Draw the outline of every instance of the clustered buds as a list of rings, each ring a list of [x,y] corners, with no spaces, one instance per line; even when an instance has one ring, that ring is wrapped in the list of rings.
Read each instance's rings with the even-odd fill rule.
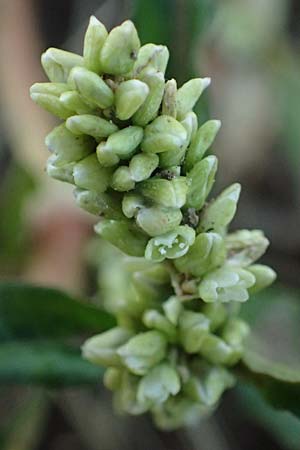
[[[169,53],[165,46],[150,44],[141,46],[137,32],[132,22],[128,20],[108,33],[104,25],[92,16],[84,38],[83,56],[53,48],[48,49],[42,56],[42,65],[50,82],[33,84],[30,97],[38,104],[64,121],[46,137],[46,144],[52,154],[48,160],[46,170],[51,177],[73,184],[76,203],[85,210],[102,218],[95,227],[96,233],[129,256],[121,266],[111,267],[110,285],[114,294],[104,306],[117,317],[118,326],[87,341],[83,347],[83,355],[92,362],[107,367],[104,384],[114,392],[115,404],[119,410],[138,415],[150,410],[159,427],[170,429],[190,423],[207,414],[215,408],[224,390],[233,385],[235,376],[230,368],[237,364],[243,353],[243,343],[249,331],[248,325],[238,317],[239,305],[248,300],[250,294],[268,286],[275,278],[274,270],[254,262],[267,250],[268,242],[261,231],[243,230],[228,234],[227,229],[235,214],[240,193],[240,185],[235,182],[214,199],[206,201],[214,182],[218,162],[215,156],[206,154],[220,127],[220,120],[210,120],[199,126],[193,108],[203,92],[210,84],[210,78],[194,78],[178,88],[175,79],[164,80]],[[117,270],[125,272],[119,289],[114,284],[122,278]]]

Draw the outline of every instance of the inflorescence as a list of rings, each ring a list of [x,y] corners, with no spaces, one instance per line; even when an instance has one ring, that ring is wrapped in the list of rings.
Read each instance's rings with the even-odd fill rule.
[[[54,48],[47,49],[40,60],[50,82],[33,84],[30,91],[32,100],[64,121],[46,137],[46,144],[52,154],[47,163],[47,172],[51,177],[73,184],[76,203],[88,212],[102,217],[95,227],[96,232],[128,256],[117,268],[124,271],[124,284],[115,297],[105,302],[107,309],[116,315],[118,326],[87,340],[83,346],[83,356],[92,362],[107,367],[103,383],[114,392],[115,404],[119,410],[133,414],[151,412],[157,425],[167,430],[191,423],[215,408],[224,390],[232,386],[235,379],[232,369],[239,361],[243,353],[243,343],[249,331],[248,325],[239,318],[240,304],[248,300],[249,295],[271,284],[275,278],[275,272],[267,266],[254,263],[265,251],[269,243],[261,231],[240,230],[229,234],[227,229],[235,214],[241,186],[237,183],[228,187],[217,198],[206,202],[213,185],[217,168],[217,157],[206,154],[220,127],[220,120],[210,120],[200,126],[193,108],[203,92],[210,84],[210,78],[194,78],[178,88],[175,79],[165,80],[165,72],[169,56],[167,46],[150,44],[141,46],[137,32],[132,22],[128,20],[108,33],[104,25],[92,16],[84,38],[83,56]]]

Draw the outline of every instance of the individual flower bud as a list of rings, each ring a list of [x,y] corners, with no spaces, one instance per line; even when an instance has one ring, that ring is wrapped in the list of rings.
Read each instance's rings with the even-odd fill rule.
[[[244,321],[238,318],[230,318],[227,322],[222,332],[221,336],[224,340],[227,343],[231,346],[235,348],[240,348],[243,342],[250,332],[250,328],[248,324]]]
[[[121,192],[125,192],[131,190],[135,187],[135,182],[132,178],[131,173],[129,167],[125,166],[121,166],[116,169],[116,170],[113,175],[112,179],[111,186],[114,190]]]
[[[132,178],[135,182],[140,182],[149,178],[154,170],[158,167],[159,161],[159,157],[155,154],[151,154],[141,153],[132,157],[129,164],[129,167]]]
[[[168,300],[164,302],[162,306],[165,314],[168,319],[172,324],[177,326],[179,318],[183,310],[183,306],[180,300],[175,296],[171,296]]]
[[[169,363],[161,363],[150,370],[141,380],[138,387],[137,398],[139,403],[147,405],[150,408],[155,405],[163,403],[168,399],[170,395],[174,396],[180,391],[180,379],[175,369]]]
[[[115,92],[115,98],[116,116],[121,120],[127,120],[131,118],[135,112],[139,109],[146,99],[149,93],[149,88],[147,84],[139,80],[135,79],[131,79],[123,82],[119,84]]]
[[[210,271],[223,264],[225,260],[226,254],[224,241],[222,237],[216,233],[202,233],[197,235],[194,244],[189,249],[186,255],[174,261],[176,268],[181,272],[188,273],[196,277],[201,276]]]
[[[201,345],[200,354],[209,362],[217,365],[222,364],[231,366],[237,363],[240,358],[242,354],[241,349],[234,349],[222,339],[215,335],[211,334],[207,334],[204,338]]]
[[[140,375],[144,375],[154,366],[164,359],[166,352],[167,343],[162,333],[155,331],[147,331],[149,332],[140,333],[131,338],[127,343],[119,348],[117,352],[121,358],[123,363],[133,374]]]
[[[210,323],[210,331],[213,332],[217,330],[220,326],[224,324],[225,320],[227,319],[228,313],[226,307],[221,303],[207,303],[209,304],[205,304],[202,310],[203,314],[209,319]]]
[[[238,230],[238,231],[231,233],[226,236],[225,241],[227,253],[227,264],[234,266],[245,267],[251,264],[261,257],[265,252],[269,244],[268,238],[266,238],[261,230]]]
[[[174,151],[175,150],[170,150],[159,154],[159,167],[162,169],[170,169],[175,166],[180,166],[182,163],[184,159],[186,151],[186,144],[181,147]]]
[[[105,167],[116,165],[120,159],[123,160],[129,159],[136,150],[142,140],[143,136],[143,128],[136,126],[130,126],[110,135],[106,142],[99,144],[97,148],[97,156],[100,163],[102,165]]]
[[[142,151],[149,153],[157,153],[169,151],[175,151],[182,148],[186,141],[187,133],[184,127],[175,119],[169,116],[164,116],[162,115],[157,117],[154,121],[145,128],[145,134],[141,146]]]
[[[166,69],[169,58],[169,51],[167,47],[162,45],[158,45],[151,43],[149,43],[142,46],[139,50],[136,62],[135,62],[133,71],[135,76],[138,75],[145,70],[151,68],[164,74]]]
[[[209,331],[209,327],[210,323],[209,319],[205,316],[203,314],[185,310],[181,315],[179,319],[179,338],[182,345],[184,349],[187,353],[197,353],[200,349],[202,345],[203,340],[207,335]]]
[[[97,224],[95,226],[95,232],[100,235],[105,239],[125,253],[131,256],[143,256],[148,238],[142,233],[132,224],[128,221],[108,220],[102,220]]]
[[[275,271],[271,268],[267,266],[259,264],[255,264],[257,265],[252,265],[246,269],[255,276],[255,284],[249,289],[249,293],[252,294],[256,293],[272,284],[276,279],[276,275]]]
[[[255,284],[255,278],[253,274],[244,269],[226,267],[222,267],[211,272],[204,276],[199,285],[199,297],[205,302],[232,302],[230,301],[244,302],[249,299],[248,289]]]
[[[200,210],[203,206],[207,197],[210,192],[212,187],[215,180],[215,176],[217,169],[218,162],[215,156],[212,155],[207,157],[195,164],[192,170],[188,173],[187,178],[188,184],[189,186],[187,194],[187,206]]]
[[[122,413],[128,413],[134,415],[142,414],[147,411],[148,407],[139,403],[137,399],[137,391],[140,379],[140,377],[135,376],[130,373],[126,370],[123,370],[119,387],[116,391],[114,395],[114,407]]]
[[[114,367],[110,367],[106,369],[106,370],[103,377],[103,383],[106,388],[111,390],[114,391],[118,389],[120,387],[122,378],[122,369],[121,369]]]
[[[83,344],[82,349],[82,353],[84,358],[95,364],[107,366],[120,366],[121,362],[119,354],[117,353],[117,349],[131,338],[132,334],[129,330],[118,327],[115,327],[105,332],[90,338]]]
[[[188,381],[184,387],[184,391],[189,395],[191,399],[204,405],[214,407],[219,400],[224,391],[228,388],[232,387],[235,381],[234,377],[229,371],[222,367],[209,367],[206,371],[202,372],[200,376],[192,376]]]
[[[177,119],[182,120],[185,115],[190,111],[191,111],[201,95],[204,90],[210,85],[211,79],[209,78],[196,78],[190,80],[178,89],[176,97],[177,109]]]
[[[94,115],[88,114],[84,114],[80,115],[75,115],[67,119],[66,124],[67,129],[76,135],[80,135],[85,134],[93,137],[98,141],[102,138],[107,137],[118,130],[118,127],[114,124],[100,117]]]
[[[123,212],[126,217],[130,218],[134,217],[141,208],[144,207],[144,202],[143,198],[139,195],[135,193],[128,193],[130,194],[125,194],[122,201],[122,208]]]
[[[108,74],[123,75],[130,71],[133,67],[140,47],[140,43],[138,35],[134,25],[129,19],[119,26],[112,29],[105,41],[100,53],[100,59],[102,70]]]
[[[76,66],[83,66],[83,58],[76,54],[70,52],[55,48],[50,48],[42,54],[41,59],[42,66],[50,81],[55,82],[67,82],[69,74],[72,68]]]
[[[157,308],[158,304],[157,303],[162,301],[165,296],[169,294],[170,287],[169,286],[169,279],[164,278],[166,277],[165,271],[160,267],[158,265],[152,273],[148,270],[133,273],[131,280],[134,296],[134,300],[132,300],[132,313],[140,319],[140,317],[146,309],[153,308]]]
[[[177,113],[176,106],[176,105],[177,84],[175,79],[171,79],[166,82],[163,99],[162,104],[162,114],[176,118]]]
[[[76,112],[78,114],[88,114],[93,112],[95,108],[91,105],[88,104],[77,91],[73,91],[67,90],[69,91],[63,92],[60,96],[60,102],[67,108],[71,110]]]
[[[166,339],[170,342],[175,342],[177,333],[176,327],[162,314],[158,310],[153,309],[145,311],[142,319],[145,326],[149,328],[152,328],[158,331],[162,332]]]
[[[85,68],[81,67],[75,67],[70,74],[71,84],[75,86],[78,91],[86,101],[92,104],[104,109],[110,107],[113,103],[114,99],[114,95],[111,89],[100,76],[93,72]]]
[[[95,16],[91,16],[88,27],[85,34],[84,41],[83,54],[84,66],[88,69],[92,71],[100,74],[102,69],[100,61],[100,52],[107,37],[108,33],[105,27]]]
[[[208,149],[212,144],[221,126],[221,122],[218,120],[209,120],[200,127],[193,138],[189,147],[187,151],[185,163],[185,167],[187,172],[191,170],[196,163],[201,160]]]
[[[117,194],[113,192],[107,193],[101,193],[89,190],[79,189],[78,188],[74,190],[74,194],[77,205],[86,211],[92,214],[100,216],[101,215],[108,219],[125,219],[121,209],[121,200]]]
[[[164,179],[156,178],[151,178],[141,183],[138,188],[142,195],[148,199],[165,207],[180,208],[185,204],[186,200],[186,196],[188,188],[187,181],[185,177],[179,177],[173,179],[169,181]]]
[[[132,119],[134,124],[144,127],[152,120],[157,116],[163,96],[164,90],[164,77],[163,73],[154,70],[150,70],[138,76],[141,81],[147,84],[149,88],[149,93],[147,97],[143,103],[133,116]]]
[[[41,107],[52,114],[60,118],[61,119],[66,119],[75,113],[72,111],[65,107],[60,101],[59,97],[55,96],[55,95],[35,93],[31,93],[30,95],[31,99]]]
[[[204,231],[213,230],[222,233],[223,231],[229,224],[233,218],[236,212],[237,207],[237,203],[239,199],[241,188],[240,183],[234,183],[224,190],[216,199],[209,203],[203,211],[198,229],[199,232]]]
[[[56,127],[46,136],[45,143],[49,150],[57,155],[57,163],[65,163],[77,161],[83,158],[89,154],[94,151],[95,145],[94,141],[91,137],[87,136],[79,136],[81,137],[74,136],[63,124]]]
[[[105,192],[109,186],[112,175],[111,169],[104,168],[99,165],[96,155],[93,154],[83,159],[74,166],[73,174],[75,183],[77,187],[85,189],[94,191],[100,193]]]
[[[137,223],[140,227],[145,232],[150,236],[154,237],[171,231],[180,224],[182,218],[182,214],[180,209],[172,208],[168,208],[160,206],[154,206],[147,208],[143,208],[138,211],[136,219]]]
[[[187,140],[188,144],[193,140],[196,134],[198,127],[198,119],[196,114],[192,111],[189,111],[184,117],[181,121],[180,123],[183,125],[187,132]]]
[[[190,227],[186,225],[177,227],[172,231],[167,233],[153,238],[148,241],[145,252],[145,259],[157,262],[161,262],[166,258],[170,259],[174,259],[186,254],[190,246],[194,243],[195,237],[195,231]]]
[[[44,83],[34,83],[30,88],[30,94],[44,94],[53,95],[58,97],[63,93],[69,89],[67,83],[42,82]],[[71,108],[67,108],[71,110],[73,109]]]
[[[55,179],[73,184],[74,184],[73,170],[76,163],[76,162],[57,164],[57,155],[53,155],[48,158],[46,165],[46,171],[49,176]]]

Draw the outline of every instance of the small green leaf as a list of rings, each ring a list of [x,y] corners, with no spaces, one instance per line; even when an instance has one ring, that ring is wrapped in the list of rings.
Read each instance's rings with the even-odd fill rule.
[[[39,287],[25,284],[19,284],[11,282],[2,282],[0,285],[0,339],[13,339],[26,338],[30,339],[39,338],[47,338],[52,337],[56,338],[69,336],[80,333],[92,333],[104,331],[114,326],[115,322],[111,315],[93,306],[81,303],[65,293],[56,289]]]

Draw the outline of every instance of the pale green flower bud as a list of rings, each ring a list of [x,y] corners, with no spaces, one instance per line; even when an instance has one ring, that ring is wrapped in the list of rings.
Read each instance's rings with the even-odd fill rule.
[[[116,391],[114,397],[114,404],[115,408],[121,412],[126,412],[133,415],[136,415],[144,413],[148,410],[147,406],[139,403],[137,399],[137,391],[140,379],[140,377],[135,376],[130,373],[125,369],[122,374],[120,386]]]
[[[255,276],[255,283],[249,290],[250,294],[253,294],[267,287],[273,283],[276,279],[277,275],[273,269],[267,266],[259,264],[257,264],[249,267],[246,269],[250,272]]]
[[[228,315],[227,311],[223,303],[209,303],[205,304],[202,310],[203,314],[210,320],[210,331],[214,332],[216,330],[222,325],[223,325]]]
[[[151,43],[143,45],[140,49],[138,53],[137,59],[134,65],[134,74],[137,75],[143,71],[149,69],[150,67],[156,71],[162,72],[164,74],[166,70],[167,65],[169,58],[169,51],[167,47],[162,45],[158,45]]]
[[[75,189],[74,192],[75,199],[78,206],[90,213],[98,216],[102,215],[107,218],[116,220],[121,219],[125,219],[121,209],[121,200],[117,194],[112,192],[108,193],[101,193],[93,191],[80,189]]]
[[[230,186],[223,191],[216,199],[209,203],[207,207],[203,211],[199,226],[197,231],[204,231],[213,230],[217,232],[222,232],[229,224],[233,218],[236,212],[237,207],[237,203],[239,199],[241,188],[240,183],[235,183]]]
[[[174,261],[175,266],[180,272],[189,273],[196,277],[201,276],[224,263],[226,255],[225,245],[222,237],[215,233],[202,233],[197,235],[194,244],[189,249],[186,255]]]
[[[178,323],[179,318],[183,310],[183,307],[181,301],[175,296],[171,296],[168,300],[164,302],[162,306],[165,314],[168,319],[173,325],[177,325]]]
[[[179,338],[182,345],[184,349],[187,353],[197,353],[200,349],[202,345],[204,338],[208,335],[210,322],[208,318],[203,314],[185,310],[182,313],[179,318]]]
[[[131,281],[135,298],[130,300],[133,307],[131,312],[140,319],[140,317],[146,309],[153,308],[157,308],[158,304],[169,292],[169,279],[166,279],[165,269],[157,265],[152,272],[148,270],[133,273]]]
[[[139,109],[146,99],[149,93],[149,88],[147,84],[139,80],[135,79],[131,79],[123,82],[119,84],[115,92],[115,98],[116,116],[121,120],[127,120],[132,117],[135,112]]]
[[[55,179],[73,184],[74,184],[73,170],[76,163],[76,162],[57,164],[57,155],[53,155],[48,158],[46,165],[46,171],[49,176]]]
[[[63,93],[69,89],[68,84],[66,83],[42,82],[44,83],[34,83],[30,88],[30,94],[46,94],[53,95],[58,97]],[[73,109],[69,107],[68,109],[72,110]]]
[[[244,321],[240,319],[236,318],[231,318],[226,324],[222,332],[221,336],[224,340],[228,344],[235,348],[240,349],[243,342],[250,332],[250,328],[248,324]]]
[[[50,81],[55,82],[67,82],[69,74],[72,68],[76,66],[83,66],[83,58],[76,54],[70,52],[55,48],[50,48],[42,54],[41,59],[42,66]]]
[[[160,161],[159,165],[161,169],[169,169],[175,166],[180,166],[183,162],[186,151],[186,144],[181,147],[174,151],[175,150],[170,150],[159,154],[159,161]]]
[[[139,195],[135,193],[130,193],[125,195],[124,196],[122,202],[122,208],[123,212],[126,217],[131,218],[135,216],[137,214],[138,210],[144,207],[144,202],[143,198]]]
[[[86,134],[93,137],[97,140],[99,140],[102,138],[107,137],[118,130],[118,127],[114,124],[100,117],[94,115],[88,114],[83,114],[81,115],[75,115],[68,118],[66,122],[66,126],[73,134],[78,135]]]
[[[176,105],[177,84],[175,79],[171,79],[166,82],[163,99],[162,104],[162,114],[176,118],[177,113],[176,106]]]
[[[131,338],[132,334],[129,330],[118,327],[116,327],[98,335],[92,337],[85,342],[82,347],[82,353],[84,358],[95,364],[101,365],[105,365],[120,366],[121,362],[119,354],[117,353],[117,349]]]
[[[75,183],[77,187],[101,193],[106,191],[110,184],[112,173],[111,169],[101,167],[98,162],[96,155],[93,154],[83,159],[74,166],[73,174]]]
[[[177,118],[181,121],[187,113],[192,110],[202,93],[211,83],[211,78],[196,78],[190,80],[178,89],[176,98],[177,108]]]
[[[225,241],[227,253],[227,264],[234,266],[245,267],[251,264],[261,257],[265,252],[269,244],[268,240],[264,235],[262,231],[258,230],[238,230],[238,231],[231,233],[226,236]]]
[[[201,345],[200,354],[208,361],[213,364],[220,365],[218,364],[231,365],[236,364],[240,358],[242,354],[241,349],[234,349],[222,339],[215,335],[211,334],[207,334],[204,338]]]
[[[77,91],[73,91],[67,90],[69,91],[63,92],[60,96],[60,102],[67,108],[71,110],[76,112],[78,114],[88,114],[93,112],[95,108],[91,105],[88,104]]]
[[[192,170],[187,174],[187,179],[189,186],[187,194],[187,206],[194,208],[198,210],[202,208],[208,195],[210,192],[214,182],[218,164],[217,158],[212,155],[207,157],[195,164]]]
[[[147,245],[145,252],[145,259],[150,260],[157,262],[163,261],[166,258],[170,259],[174,259],[186,254],[190,246],[194,243],[195,237],[195,231],[190,227],[186,225],[176,227],[173,231],[150,239]]]
[[[104,109],[110,107],[113,103],[114,99],[114,95],[111,89],[100,76],[93,72],[85,68],[81,67],[75,67],[70,74],[71,84],[75,86],[78,91],[83,97],[87,101],[98,106],[99,107]]]
[[[83,54],[84,66],[88,69],[92,71],[97,73],[101,73],[102,69],[100,61],[100,52],[107,37],[108,33],[105,27],[95,16],[91,16],[88,27],[85,34],[84,41]]]
[[[142,195],[147,198],[154,202],[166,207],[181,208],[185,204],[186,200],[186,196],[188,188],[187,181],[185,177],[179,177],[169,181],[164,179],[156,178],[152,178],[145,181],[140,184],[138,188]]]
[[[129,167],[132,178],[135,182],[140,182],[149,178],[154,170],[158,167],[159,161],[159,157],[155,154],[151,154],[141,153],[132,157],[129,164]]]
[[[184,117],[181,121],[182,126],[183,125],[187,132],[187,140],[188,144],[193,140],[196,134],[198,127],[198,119],[196,114],[192,111],[189,111]]]
[[[95,232],[100,235],[105,239],[125,253],[132,256],[143,256],[144,254],[148,238],[135,227],[134,225],[127,221],[107,220],[103,220],[94,226]]]
[[[74,114],[74,111],[72,111],[65,107],[60,101],[59,97],[55,96],[55,95],[36,93],[31,93],[30,95],[31,99],[41,107],[52,114],[60,118],[61,119],[65,119],[69,117]]]
[[[147,97],[143,103],[137,111],[132,118],[134,125],[145,126],[152,120],[156,117],[163,97],[164,89],[165,82],[163,73],[152,70],[150,70],[138,76],[140,80],[148,85],[150,91]]]
[[[156,329],[157,331],[161,331],[169,342],[175,342],[177,334],[176,328],[165,316],[153,308],[152,310],[148,310],[144,312],[143,318],[143,322],[146,327]]]
[[[255,281],[254,275],[244,269],[225,267],[222,267],[211,272],[204,276],[199,285],[199,295],[202,300],[209,303],[212,302],[232,302],[230,301],[244,302],[249,299],[248,288],[254,285]]]
[[[133,374],[140,375],[144,375],[154,366],[164,359],[166,352],[167,342],[161,333],[157,331],[150,331],[138,334],[133,337],[124,345],[119,348],[117,352],[121,358],[123,363]]]
[[[136,126],[130,126],[110,135],[106,142],[100,143],[97,148],[97,156],[99,161],[101,165],[105,166],[109,166],[116,165],[120,159],[123,160],[129,159],[136,150],[143,138],[143,128]]]
[[[209,120],[200,127],[193,138],[189,147],[187,151],[186,157],[185,164],[186,171],[190,171],[197,162],[201,160],[208,149],[212,144],[221,126],[221,122],[218,120]]]
[[[180,391],[180,379],[175,369],[169,363],[162,363],[152,369],[143,377],[138,386],[137,398],[139,403],[145,405],[149,408],[155,405],[163,403],[168,399],[170,395],[174,396]]]
[[[131,190],[135,187],[135,182],[132,178],[131,173],[129,167],[125,166],[121,166],[116,169],[116,170],[113,175],[112,179],[111,186],[114,190],[121,192],[125,192]]]
[[[174,151],[178,150],[182,148],[186,142],[187,137],[187,133],[184,127],[175,119],[169,116],[164,116],[162,115],[157,117],[154,121],[145,128],[145,134],[141,146],[142,151],[150,153],[157,153],[169,151]]]
[[[87,136],[75,136],[62,124],[55,128],[47,135],[45,139],[45,143],[49,150],[57,155],[57,162],[64,163],[72,162],[77,161],[83,158],[89,154],[94,151],[95,145],[94,141],[91,137]]]
[[[130,71],[133,67],[140,47],[140,43],[138,35],[134,25],[129,19],[119,26],[112,29],[105,41],[100,53],[100,59],[102,70],[107,73],[117,75],[123,75]]]
[[[214,406],[219,400],[224,391],[228,388],[232,387],[236,381],[229,371],[222,367],[209,367],[203,375],[203,370],[200,376],[192,376],[184,387],[184,391],[195,401],[208,406]]]
[[[121,385],[122,379],[122,369],[121,369],[114,367],[109,367],[105,372],[103,378],[103,383],[105,387],[113,391],[117,390]]]
[[[150,236],[154,237],[172,231],[175,227],[179,225],[182,219],[182,214],[179,209],[162,207],[155,207],[143,208],[138,211],[136,219],[138,225]]]

